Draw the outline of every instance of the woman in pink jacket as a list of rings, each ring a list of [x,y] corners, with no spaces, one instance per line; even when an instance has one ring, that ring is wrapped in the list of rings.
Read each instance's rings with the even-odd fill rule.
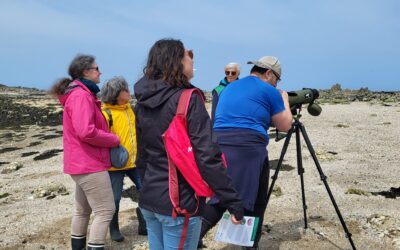
[[[100,72],[94,57],[89,55],[78,55],[72,61],[69,67],[69,74],[71,78],[64,78],[57,81],[49,92],[57,97],[64,108],[63,117],[64,169],[64,173],[69,174],[76,184],[75,193],[75,201],[71,229],[71,249],[86,249],[86,236],[90,215],[93,211],[94,216],[91,226],[87,249],[103,249],[108,227],[115,211],[115,207],[110,179],[107,170],[111,165],[109,151],[111,147],[118,146],[120,142],[118,136],[109,132],[107,124],[101,110],[101,104],[95,95],[100,91],[97,85],[100,81]]]

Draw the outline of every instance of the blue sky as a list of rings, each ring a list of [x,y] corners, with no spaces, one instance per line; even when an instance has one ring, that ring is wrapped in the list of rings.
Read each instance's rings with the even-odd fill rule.
[[[102,82],[114,76],[123,76],[133,85],[141,75],[149,48],[158,39],[168,37],[181,39],[187,48],[194,50],[196,72],[192,82],[201,89],[212,90],[224,76],[224,66],[230,62],[239,62],[242,68],[241,77],[247,75],[251,67],[246,62],[267,55],[277,56],[282,62],[282,81],[278,87],[288,91],[304,88],[326,89],[339,82],[343,88],[358,89],[365,86],[371,90],[400,91],[400,14],[400,0],[323,0],[282,0],[278,1],[262,0],[257,1],[179,0],[140,1],[120,0],[107,1],[99,0],[0,0],[0,83],[12,86],[25,86],[48,89],[56,79],[67,75],[68,64],[77,53],[95,54],[102,73]]]

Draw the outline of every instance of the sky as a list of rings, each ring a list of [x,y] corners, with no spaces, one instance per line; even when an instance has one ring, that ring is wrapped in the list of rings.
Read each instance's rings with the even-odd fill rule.
[[[224,66],[230,62],[238,62],[241,66],[241,77],[248,75],[251,68],[247,61],[256,60],[266,55],[278,56],[282,65],[282,80],[278,87],[289,92],[304,88],[328,89],[338,82],[343,89],[354,89],[367,88],[374,91],[400,91],[400,1],[396,0],[282,0],[278,1],[266,0],[148,0],[144,1],[120,0],[0,0],[0,84],[49,89],[56,79],[67,76],[67,68],[72,59],[79,53],[94,55],[102,73],[100,84],[114,76],[124,76],[132,87],[141,76],[150,47],[158,40],[164,38],[181,39],[187,49],[193,49],[195,74],[192,83],[203,90],[211,91],[224,76]]]

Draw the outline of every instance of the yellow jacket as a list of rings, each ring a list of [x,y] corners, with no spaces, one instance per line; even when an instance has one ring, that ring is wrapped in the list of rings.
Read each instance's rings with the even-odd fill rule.
[[[129,103],[122,105],[114,105],[103,103],[102,106],[102,112],[109,126],[109,115],[105,111],[105,109],[109,109],[111,113],[113,122],[112,126],[110,130],[117,135],[120,139],[121,144],[126,148],[129,153],[129,158],[127,163],[125,167],[117,169],[118,168],[111,167],[108,171],[113,171],[124,170],[135,167],[135,163],[137,151],[136,137],[135,116],[130,104]]]

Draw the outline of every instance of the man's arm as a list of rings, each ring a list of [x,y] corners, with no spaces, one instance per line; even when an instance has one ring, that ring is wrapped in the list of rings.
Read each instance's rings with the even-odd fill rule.
[[[288,132],[291,127],[292,123],[292,115],[289,104],[287,92],[280,90],[279,90],[281,94],[283,101],[285,109],[285,110],[272,116],[272,121],[276,128],[280,131],[284,132]]]

